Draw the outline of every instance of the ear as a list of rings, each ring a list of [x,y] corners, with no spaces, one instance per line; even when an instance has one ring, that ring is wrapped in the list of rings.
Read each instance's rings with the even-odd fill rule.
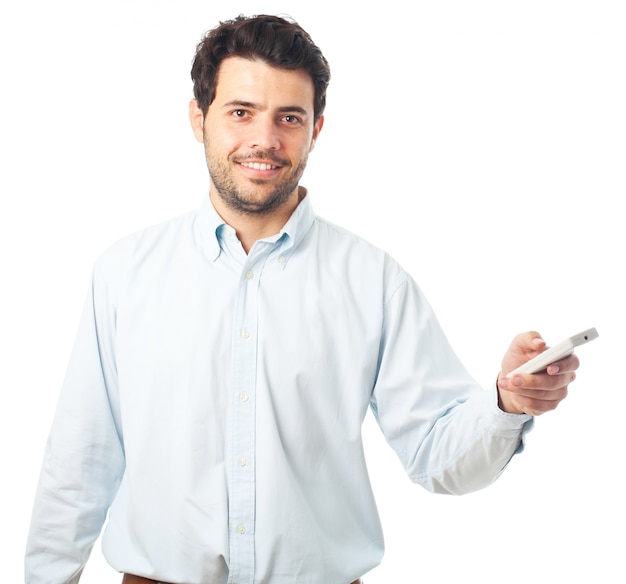
[[[196,99],[192,99],[189,105],[189,117],[193,133],[196,138],[199,142],[204,143],[204,115]]]
[[[312,152],[314,148],[317,139],[322,129],[324,122],[324,116],[322,115],[317,121],[314,126],[313,134],[310,147],[309,152]]]

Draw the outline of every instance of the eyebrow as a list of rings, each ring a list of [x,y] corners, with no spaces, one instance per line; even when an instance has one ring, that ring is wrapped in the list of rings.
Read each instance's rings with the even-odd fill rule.
[[[254,102],[247,101],[241,100],[233,100],[224,104],[223,104],[222,108],[238,107],[242,108],[251,109],[262,110],[263,108],[258,104]],[[309,113],[304,107],[293,105],[291,106],[283,106],[278,108],[277,111],[281,113],[298,113],[308,117]]]

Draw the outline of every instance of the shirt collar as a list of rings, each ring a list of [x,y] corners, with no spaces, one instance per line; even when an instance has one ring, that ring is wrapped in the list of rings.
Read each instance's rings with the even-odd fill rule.
[[[301,201],[279,233],[262,240],[270,243],[280,241],[282,254],[286,259],[301,242],[311,227],[315,217],[310,198],[307,191],[304,187],[300,187],[303,195]],[[221,240],[226,230],[234,229],[226,223],[216,211],[208,195],[207,195],[199,212],[200,218],[198,225],[200,230],[199,234],[207,252],[208,257],[213,261],[217,260],[222,250]]]
[[[315,218],[310,196],[304,187],[300,187],[302,195],[300,202],[277,236],[283,238],[283,244],[281,250],[283,254],[290,253],[298,246],[308,232]]]
[[[221,252],[220,239],[220,232],[223,227],[228,227],[224,221],[215,210],[208,194],[204,198],[202,207],[198,211],[198,217],[196,233],[208,258],[212,261],[216,261]]]

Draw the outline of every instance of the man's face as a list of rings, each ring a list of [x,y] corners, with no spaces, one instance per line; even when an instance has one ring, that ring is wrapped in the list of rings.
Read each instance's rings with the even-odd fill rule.
[[[314,124],[314,87],[310,76],[303,70],[288,70],[271,67],[262,61],[229,56],[221,65],[218,74],[215,98],[204,119],[201,138],[199,125],[194,125],[195,136],[204,142],[207,162],[211,179],[211,189],[230,210],[248,214],[269,214],[291,200],[297,200],[298,184],[306,165],[309,154],[322,127],[323,119]]]

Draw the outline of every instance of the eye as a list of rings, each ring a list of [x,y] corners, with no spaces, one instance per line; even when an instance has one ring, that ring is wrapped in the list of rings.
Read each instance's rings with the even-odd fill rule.
[[[291,125],[297,125],[302,123],[302,120],[297,116],[292,114],[288,114],[284,116],[283,116],[282,120],[288,124]]]
[[[242,119],[246,117],[249,113],[245,110],[243,109],[236,109],[231,112],[232,116],[238,119]]]

